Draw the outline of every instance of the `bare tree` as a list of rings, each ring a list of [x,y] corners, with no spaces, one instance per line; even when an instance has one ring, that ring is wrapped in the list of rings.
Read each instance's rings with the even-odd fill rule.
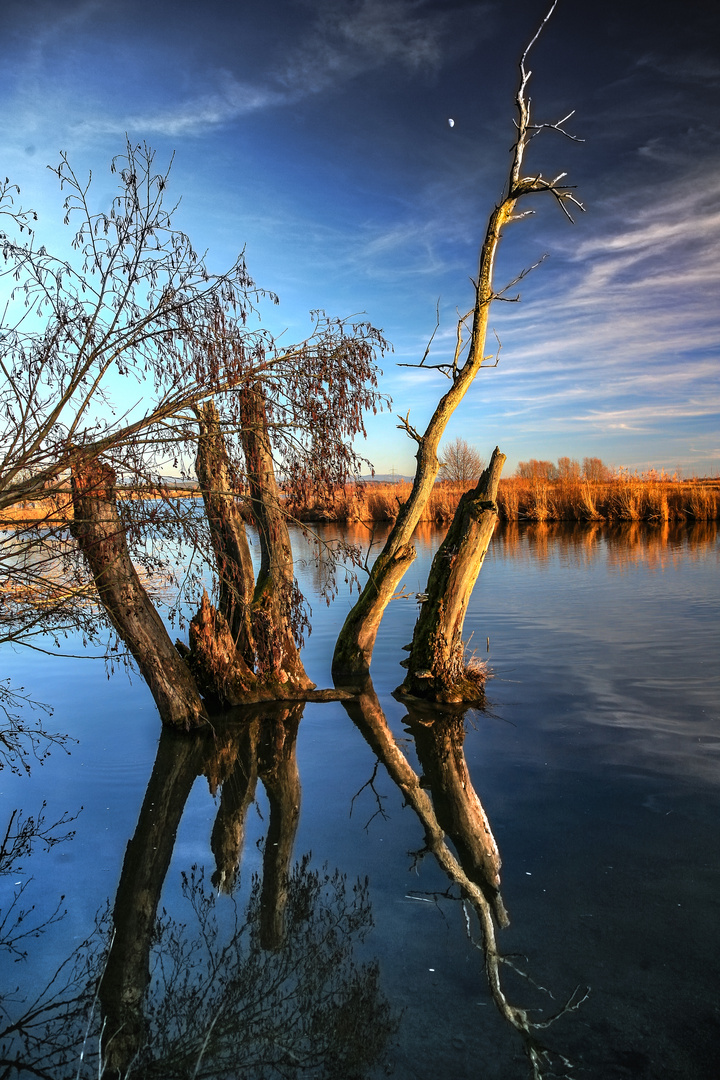
[[[212,275],[185,235],[175,230],[165,202],[170,168],[156,173],[152,149],[127,143],[125,154],[111,164],[121,191],[106,212],[94,213],[89,184],[78,177],[64,154],[55,172],[65,193],[66,225],[75,226],[72,244],[76,254],[52,254],[35,240],[33,216],[16,207],[17,189],[0,187],[0,207],[8,226],[1,236],[6,265],[0,276],[11,286],[0,333],[0,512],[12,516],[19,505],[33,499],[48,508],[44,518],[4,534],[0,543],[0,639],[25,642],[34,634],[80,629],[88,640],[109,623],[148,680],[164,721],[184,727],[203,721],[206,691],[227,705],[239,691],[254,698],[285,697],[312,689],[298,655],[305,623],[275,471],[280,460],[290,476],[308,475],[317,489],[344,482],[364,465],[352,447],[367,409],[382,407],[375,357],[387,347],[382,335],[365,321],[336,319],[314,311],[310,335],[297,345],[280,346],[256,319],[261,298],[277,299],[254,286],[241,255],[225,274]],[[219,613],[206,597],[199,613],[195,643],[214,637],[211,651],[189,667],[173,645],[153,602],[153,581],[176,578],[182,545],[190,543],[197,569],[176,602],[195,598],[205,565],[217,581]],[[163,478],[170,467],[189,475],[195,460],[208,514],[204,519],[171,497]],[[233,503],[243,489],[261,529],[262,567],[257,583],[239,533],[245,528]],[[161,498],[139,501],[127,496],[140,487]],[[227,696],[231,676],[237,692]]]
[[[603,463],[602,459],[595,457],[584,457],[582,465],[582,474],[585,481],[591,483],[601,483],[606,482],[610,478],[611,470]]]
[[[440,464],[443,479],[453,484],[467,486],[472,483],[476,483],[484,467],[485,463],[479,452],[462,438],[457,437],[445,447]]]
[[[424,432],[417,431],[410,422],[409,413],[401,419],[400,425],[417,445],[417,467],[411,494],[402,507],[383,549],[376,559],[362,593],[347,617],[336,644],[333,661],[333,672],[338,682],[351,681],[367,674],[378,628],[385,608],[393,596],[402,577],[415,558],[412,537],[439,471],[438,447],[449,419],[462,400],[485,361],[492,358],[485,353],[489,311],[493,300],[512,301],[518,298],[506,295],[530,271],[526,270],[498,291],[494,283],[495,259],[503,230],[510,223],[532,214],[533,210],[517,211],[519,201],[537,194],[550,194],[571,222],[570,206],[582,207],[562,172],[549,179],[536,171],[524,175],[525,154],[531,140],[548,129],[573,139],[564,126],[573,113],[553,123],[533,123],[527,89],[531,74],[526,62],[531,50],[555,9],[555,0],[539,28],[523,52],[519,64],[520,77],[515,99],[516,111],[516,135],[511,154],[511,161],[502,197],[490,213],[481,249],[473,308],[457,321],[455,350],[451,357],[432,364],[428,362],[433,338],[416,368],[442,372],[451,384],[439,402]]]
[[[531,458],[528,462],[518,462],[517,473],[519,478],[536,482],[553,482],[557,477],[558,473],[555,465],[550,461]]]
[[[580,466],[578,461],[567,456],[558,458],[557,467],[557,479],[566,482],[577,482],[580,478]]]

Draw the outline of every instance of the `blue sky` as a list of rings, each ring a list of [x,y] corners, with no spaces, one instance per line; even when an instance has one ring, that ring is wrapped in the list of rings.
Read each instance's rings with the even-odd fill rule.
[[[98,207],[113,195],[109,160],[122,149],[125,133],[154,145],[162,162],[174,151],[173,194],[183,197],[177,222],[220,270],[245,246],[248,266],[257,283],[280,294],[281,306],[264,310],[265,325],[295,341],[308,333],[310,308],[342,316],[364,311],[396,348],[383,362],[383,388],[417,429],[423,426],[445,386],[443,377],[396,366],[420,359],[441,307],[434,359],[443,359],[454,338],[456,307],[466,312],[487,214],[501,191],[508,161],[518,56],[546,10],[544,2],[478,3],[411,0],[221,0],[161,2],[126,0],[3,0],[0,23],[0,170],[21,185],[23,202],[40,210],[39,237],[54,244],[62,214],[52,175],[45,168],[65,149],[78,170],[93,169]],[[502,244],[497,281],[500,286],[547,253],[548,259],[521,284],[521,304],[495,304],[490,320],[502,343],[499,366],[481,373],[447,430],[447,438],[462,436],[487,456],[497,443],[510,460],[594,456],[635,469],[654,466],[700,474],[720,471],[719,289],[720,267],[720,14],[717,4],[607,0],[577,5],[562,0],[530,60],[535,119],[553,121],[577,110],[568,127],[586,141],[577,144],[550,133],[535,141],[526,160],[529,172],[566,172],[588,210],[571,226],[551,200],[536,199],[536,217],[510,225]],[[412,473],[414,446],[387,412],[369,422],[365,452],[380,472]]]

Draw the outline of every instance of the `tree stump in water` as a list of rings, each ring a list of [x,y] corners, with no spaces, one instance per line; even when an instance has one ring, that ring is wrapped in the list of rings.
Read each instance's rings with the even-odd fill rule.
[[[498,518],[496,501],[498,484],[506,457],[496,448],[476,487],[462,496],[447,534],[432,563],[425,596],[415,628],[407,665],[408,673],[397,694],[448,704],[484,702],[485,673],[483,664],[466,660],[462,632],[468,602],[479,573]]]

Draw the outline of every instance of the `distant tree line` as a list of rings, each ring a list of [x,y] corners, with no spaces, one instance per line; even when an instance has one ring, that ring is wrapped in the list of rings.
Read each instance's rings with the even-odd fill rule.
[[[612,468],[608,466],[598,457],[583,457],[582,466],[578,460],[565,456],[558,458],[557,464],[547,460],[539,460],[532,458],[526,462],[519,461],[516,474],[520,479],[543,482],[578,482],[582,480],[591,483],[605,483],[613,478],[614,472]]]

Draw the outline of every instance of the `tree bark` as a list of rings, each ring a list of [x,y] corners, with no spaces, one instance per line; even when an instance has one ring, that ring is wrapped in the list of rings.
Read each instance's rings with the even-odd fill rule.
[[[304,669],[296,642],[301,626],[298,598],[288,527],[276,479],[268,431],[265,398],[260,384],[241,389],[241,438],[244,452],[252,506],[259,534],[261,560],[252,602],[251,621],[256,660],[255,670],[261,681],[276,686],[278,698],[297,696],[303,691],[314,688]]]
[[[244,522],[238,509],[230,476],[228,456],[217,410],[212,400],[195,409],[200,429],[196,459],[196,472],[201,488],[215,556],[219,580],[218,611],[226,621],[236,647],[246,663],[252,668],[254,657],[250,613],[254,588],[254,571]]]
[[[203,592],[200,608],[191,621],[189,629],[190,648],[187,652],[187,660],[202,690],[214,704],[223,709],[250,702],[270,699],[274,696],[271,689],[263,687],[251,667],[247,664],[235,642],[228,623],[219,611],[211,604],[206,592]],[[178,648],[183,648],[178,641]]]
[[[106,464],[77,454],[72,462],[72,490],[74,519],[71,530],[92,573],[100,601],[112,625],[128,647],[150,689],[164,724],[187,730],[204,724],[208,717],[194,678],[174,647],[162,621],[141,583],[130,557],[124,528],[117,512],[114,471]]]
[[[478,576],[498,518],[497,489],[505,457],[496,447],[489,465],[480,478],[476,487],[462,496],[447,534],[432,562],[424,601],[415,627],[408,665],[408,674],[398,693],[440,702],[454,703],[484,700],[484,673],[481,666],[466,663],[462,633],[468,603]]]

